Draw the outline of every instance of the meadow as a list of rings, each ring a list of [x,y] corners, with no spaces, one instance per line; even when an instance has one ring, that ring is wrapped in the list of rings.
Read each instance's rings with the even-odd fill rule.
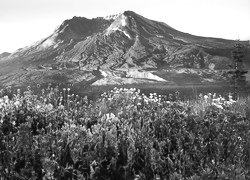
[[[24,90],[15,90],[10,87],[5,88],[0,91],[0,180],[51,180],[55,179],[62,180],[74,179],[79,180],[166,180],[232,179],[243,180],[250,179],[250,97],[239,98],[235,101],[230,94],[223,95],[212,93],[201,94],[197,92],[195,98],[184,100],[179,92],[168,94],[161,94],[154,92],[143,93],[140,89],[115,87],[101,94],[97,97],[90,99],[86,96],[75,95],[70,88],[60,88],[50,84],[45,88],[37,86],[36,91],[30,87]]]

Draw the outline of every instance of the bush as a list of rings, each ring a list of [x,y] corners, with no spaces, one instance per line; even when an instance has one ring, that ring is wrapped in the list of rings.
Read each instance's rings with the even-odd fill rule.
[[[139,90],[133,89],[115,89],[101,95],[99,99],[94,102],[70,93],[70,89],[64,89],[60,93],[58,88],[49,88],[42,91],[41,95],[35,95],[30,88],[22,94],[19,90],[8,97],[3,92],[0,101],[0,175],[4,179],[88,179],[95,180],[140,179],[151,180],[155,179],[250,179],[250,137],[249,108],[249,99],[233,101],[231,96],[226,99],[219,96],[209,94],[205,96],[201,95],[196,101],[180,101],[178,92],[174,95],[164,96],[153,93],[148,96],[141,94]]]

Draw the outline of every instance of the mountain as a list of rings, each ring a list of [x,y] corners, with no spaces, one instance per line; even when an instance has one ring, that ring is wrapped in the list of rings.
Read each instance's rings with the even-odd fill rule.
[[[124,11],[126,12],[106,17],[101,17],[90,19],[82,17],[74,17],[70,20],[66,20],[59,26],[55,30],[50,36],[36,42],[29,46],[19,49],[0,62],[0,82],[5,85],[21,85],[52,82],[55,83],[67,83],[88,86],[99,84],[116,84],[122,81],[121,84],[134,83],[145,83],[145,79],[153,82],[158,80],[149,79],[149,77],[159,76],[167,81],[175,81],[169,78],[162,72],[186,68],[189,73],[194,68],[197,75],[200,72],[208,72],[208,70],[227,69],[230,62],[231,51],[235,42],[236,41],[216,38],[204,37],[196,36],[176,30],[168,25],[162,22],[153,21],[131,11]],[[250,58],[250,47],[248,42],[242,41],[245,47],[246,59]],[[250,62],[248,61],[245,65],[249,68]]]
[[[5,52],[4,52],[0,54],[0,59],[8,57],[10,54],[11,56],[11,53]]]

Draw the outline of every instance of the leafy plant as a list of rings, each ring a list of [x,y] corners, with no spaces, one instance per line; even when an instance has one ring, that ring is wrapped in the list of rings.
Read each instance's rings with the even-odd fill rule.
[[[224,97],[214,94],[200,95],[197,100],[189,101],[182,101],[179,97],[179,93],[167,96],[151,93],[147,96],[139,92],[141,90],[117,88],[103,94],[95,102],[89,101],[87,97],[81,97],[70,93],[70,88],[65,88],[60,92],[58,88],[51,85],[42,91],[40,95],[35,95],[30,87],[24,92],[19,91],[8,96],[5,90],[0,99],[0,176],[4,179],[57,179],[114,180],[119,179],[124,180],[143,179],[147,180],[170,179],[250,179],[250,142],[249,138],[250,122],[248,109],[249,105],[249,98],[242,99],[235,101],[232,96]]]

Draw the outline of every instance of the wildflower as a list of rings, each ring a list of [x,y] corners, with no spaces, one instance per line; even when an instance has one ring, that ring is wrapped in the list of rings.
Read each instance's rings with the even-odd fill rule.
[[[34,107],[38,110],[42,109],[41,108],[41,104],[40,106],[39,104]]]
[[[51,103],[47,105],[47,110],[50,111],[53,109],[53,105]]]
[[[229,101],[233,100],[233,97],[230,93],[229,95],[228,98],[229,96]]]
[[[112,119],[116,117],[115,116],[112,112],[110,115],[111,120]]]
[[[140,180],[141,179],[140,175],[136,175],[134,180]]]
[[[204,95],[204,99],[206,103],[209,97],[208,96],[208,95]]]
[[[21,94],[21,90],[19,89],[17,89],[17,94]]]
[[[65,108],[63,107],[65,106],[61,105],[57,107],[59,108],[57,109],[63,110]]]
[[[229,102],[233,103],[237,102],[235,100],[231,99],[230,98]]]
[[[9,100],[8,96],[4,96],[3,99],[4,99],[4,103],[9,104],[10,100]]]
[[[212,102],[214,103],[211,104],[219,109],[223,109],[222,105]]]
[[[130,88],[130,91],[134,92],[135,90],[136,92],[136,88]]]
[[[18,107],[22,105],[21,104],[20,101],[17,101],[13,104]]]

